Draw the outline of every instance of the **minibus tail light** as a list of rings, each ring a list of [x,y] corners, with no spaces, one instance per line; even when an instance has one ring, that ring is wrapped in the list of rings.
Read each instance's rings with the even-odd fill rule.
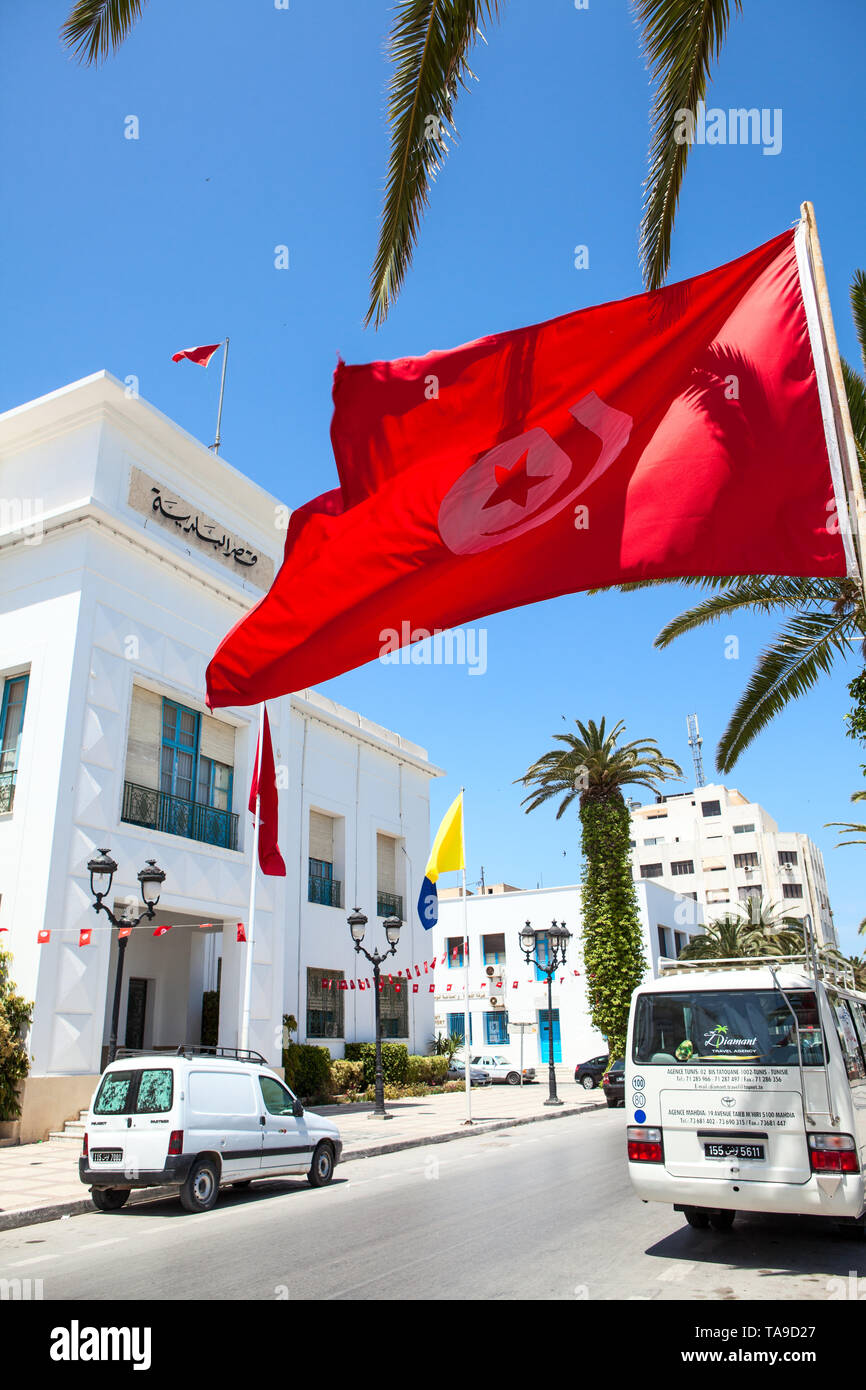
[[[183,1150],[183,1131],[179,1130],[171,1131],[169,1142],[168,1155],[181,1155]]]
[[[84,1157],[88,1157],[89,1153],[88,1140],[88,1136],[86,1130],[83,1139],[83,1150],[82,1152]]]
[[[817,1173],[858,1173],[860,1169],[855,1140],[851,1135],[828,1133],[813,1133],[808,1135],[811,1169]]]
[[[660,1128],[639,1126],[630,1126],[627,1130],[627,1137],[628,1157],[630,1161],[663,1163],[662,1132]]]

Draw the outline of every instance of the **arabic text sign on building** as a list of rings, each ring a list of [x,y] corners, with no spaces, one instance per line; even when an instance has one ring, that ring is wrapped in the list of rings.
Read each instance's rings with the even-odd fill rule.
[[[235,573],[246,577],[260,589],[267,591],[274,579],[274,560],[247,544],[219,523],[179,497],[140,469],[133,465],[130,477],[129,504],[138,512],[176,533],[183,541],[201,552],[219,560]]]

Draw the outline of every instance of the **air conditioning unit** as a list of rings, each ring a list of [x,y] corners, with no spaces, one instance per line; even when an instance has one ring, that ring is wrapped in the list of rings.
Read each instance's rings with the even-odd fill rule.
[[[489,1000],[490,1005],[495,1009],[505,1009],[505,1002],[503,996],[491,996]]]

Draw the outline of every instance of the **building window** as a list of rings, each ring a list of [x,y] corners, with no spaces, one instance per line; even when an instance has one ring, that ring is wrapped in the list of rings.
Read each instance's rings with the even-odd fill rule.
[[[504,1044],[509,1042],[506,1011],[485,1013],[486,1041],[488,1045]]]
[[[780,866],[796,866],[798,863],[798,853],[794,850],[780,850],[778,853],[778,862]]]
[[[759,866],[759,855],[755,852],[749,852],[747,853],[739,853],[734,855],[734,864],[736,868],[750,868]]]
[[[383,917],[394,916],[404,921],[403,898],[398,892],[397,873],[397,859],[398,841],[391,836],[377,832],[377,915]]]
[[[657,929],[659,952],[661,956],[668,957],[670,953],[669,951],[667,937],[667,930],[664,926],[658,925]]]
[[[646,838],[642,841],[644,846],[653,846],[663,842],[663,837],[652,837],[650,838]]]
[[[689,875],[694,873],[694,864],[692,860],[686,860],[684,861],[672,861],[671,866],[671,873],[674,875]]]
[[[685,933],[674,931],[674,937],[676,956],[678,959],[687,942],[687,937]]]
[[[655,863],[651,864],[645,864],[640,866],[640,876],[643,878],[648,878],[661,877],[663,872],[663,867],[661,863]]]
[[[307,968],[307,1038],[339,1039],[344,1037],[344,990],[340,987],[345,977],[342,971],[317,968]]]
[[[706,890],[706,902],[716,904],[730,901],[728,888],[724,887],[722,888]]]
[[[457,1013],[452,1012],[447,1014],[447,1032],[449,1037],[454,1036],[458,1036],[462,1044],[465,1040],[465,1016],[463,1012]],[[471,1012],[469,1018],[470,1045],[472,1045],[473,1022]]]
[[[446,942],[447,960],[447,968],[463,968],[464,964],[464,937],[457,937],[455,938],[448,938]]]
[[[342,883],[333,877],[333,864],[326,861],[308,858],[308,901],[316,904],[339,908],[342,906]]]
[[[665,809],[664,811],[652,811],[647,813],[645,820],[667,818],[668,813]]]
[[[128,738],[122,821],[230,849],[237,849],[238,816],[232,813],[233,785],[234,727],[140,688],[134,688]]]
[[[755,831],[755,824],[742,824],[740,825],[734,825],[733,828],[734,833],[738,834],[745,833],[751,833]]]
[[[29,676],[25,675],[9,678],[4,682],[2,700],[0,707],[0,813],[11,812],[13,805],[21,735],[23,724]]]
[[[380,997],[382,1037],[387,1039],[408,1038],[409,1034],[408,1013],[408,981],[384,981]]]
[[[747,901],[751,899],[758,901],[761,899],[763,891],[761,885],[749,885],[738,888],[739,901]]]
[[[500,965],[505,963],[505,937],[503,932],[498,934],[490,934],[482,936],[483,960],[485,965]]]
[[[712,817],[721,815],[721,807],[719,801],[701,802],[702,813],[704,817]]]
[[[795,883],[786,883],[782,884],[783,897],[787,899],[803,899],[803,889],[801,884]]]

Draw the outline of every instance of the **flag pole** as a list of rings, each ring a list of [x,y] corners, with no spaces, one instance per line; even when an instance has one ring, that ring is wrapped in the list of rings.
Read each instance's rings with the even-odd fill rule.
[[[227,360],[229,344],[228,336],[224,341],[224,354],[222,366],[221,379],[218,407],[218,412],[215,443],[211,446],[215,454],[218,454],[221,440],[221,417],[222,413]]]
[[[841,459],[847,516],[852,530],[861,583],[866,579],[866,504],[845,386],[841,359],[834,327],[824,264],[818,236],[814,207],[810,201],[801,203],[801,218],[804,225],[817,307],[830,371],[833,412]]]
[[[461,872],[463,915],[464,986],[465,999],[464,1004],[465,1085],[466,1105],[466,1125],[472,1124],[470,1049],[470,1018],[468,912],[466,881],[465,822],[465,788],[461,787],[461,813],[462,867]]]
[[[248,1049],[250,1021],[253,955],[254,945],[255,909],[260,821],[261,779],[261,767],[262,761],[265,705],[263,701],[260,705],[259,720],[259,730],[256,760],[256,794],[251,866],[249,906],[244,980],[241,1013],[239,1049]]]

